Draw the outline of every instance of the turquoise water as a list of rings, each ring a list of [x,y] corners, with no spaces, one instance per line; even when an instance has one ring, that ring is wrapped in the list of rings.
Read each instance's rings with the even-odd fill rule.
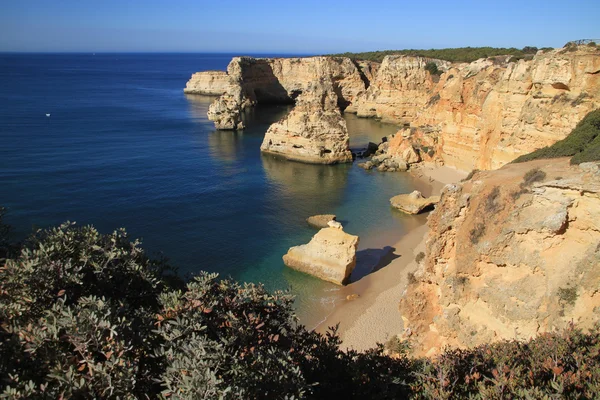
[[[321,308],[336,287],[286,268],[280,259],[289,247],[308,242],[315,232],[304,220],[313,214],[336,213],[348,232],[360,236],[359,264],[351,279],[356,280],[368,273],[382,253],[414,224],[414,220],[389,209],[389,197],[412,190],[414,182],[408,174],[367,172],[354,165],[319,166],[302,164],[261,155],[259,148],[268,126],[286,114],[288,107],[259,107],[254,110],[244,132],[217,132],[205,114],[213,98],[183,94],[182,89],[193,72],[210,69],[225,69],[232,55],[182,54],[0,55],[0,203],[10,210],[6,221],[15,227],[15,236],[22,237],[36,227],[47,227],[69,220],[94,225],[106,233],[124,225],[132,237],[139,237],[150,254],[163,253],[186,277],[204,269],[245,281],[262,282],[270,289],[291,288],[298,296],[302,314]],[[395,127],[346,115],[353,148],[364,147],[370,141],[379,142],[382,137],[396,131]]]

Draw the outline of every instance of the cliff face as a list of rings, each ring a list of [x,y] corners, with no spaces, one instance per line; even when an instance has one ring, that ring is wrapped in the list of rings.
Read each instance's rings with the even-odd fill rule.
[[[376,117],[388,122],[401,123],[413,121],[420,110],[424,108],[431,97],[430,93],[435,86],[432,75],[425,69],[426,63],[434,60],[419,57],[401,56],[388,56],[384,59],[366,93],[357,100],[356,105],[357,115],[363,117]],[[448,67],[451,63],[435,60],[439,67],[443,69]]]
[[[332,82],[325,79],[317,82],[307,88],[297,99],[296,105],[286,118],[271,125],[266,133],[260,151],[279,155],[291,160],[322,164],[329,164],[352,161],[352,155],[349,149],[349,138],[345,121],[342,117],[338,107],[339,100],[333,88]]]
[[[580,46],[574,51],[560,49],[538,54],[531,60],[508,63],[503,60],[479,60],[470,64],[452,65],[442,64],[440,69],[446,69],[436,84],[424,68],[425,60],[412,57],[386,57],[374,81],[365,94],[356,101],[358,116],[373,116],[401,124],[410,125],[410,137],[404,139],[416,147],[435,151],[435,158],[450,166],[465,170],[498,168],[520,155],[551,144],[567,136],[573,127],[590,111],[600,106],[600,51],[597,47]],[[406,146],[399,137],[396,145]],[[390,151],[395,151],[391,144]]]
[[[225,71],[206,71],[194,73],[184,88],[184,93],[191,94],[214,95],[220,96],[228,91],[230,87],[230,82],[229,77]]]
[[[417,354],[436,354],[446,345],[466,347],[503,339],[527,339],[541,332],[564,328],[572,320],[581,328],[591,327],[600,315],[600,269],[600,162],[570,166],[567,158],[508,165],[496,171],[479,172],[468,182],[448,186],[444,189],[441,200],[428,222],[430,228],[425,259],[403,297],[400,306],[405,325],[415,342]]]
[[[551,144],[565,137],[582,117],[592,110],[600,107],[600,49],[589,45],[537,53],[530,61],[508,62],[508,57],[479,60],[469,64],[452,64],[443,61],[409,56],[388,56],[379,64],[365,61],[356,63],[347,58],[322,57],[275,59],[234,58],[229,65],[226,76],[214,73],[196,74],[186,90],[198,93],[217,93],[225,88],[226,92],[210,106],[209,117],[218,129],[243,129],[244,109],[259,103],[295,103],[299,98],[319,97],[323,90],[332,91],[340,110],[403,125],[403,131],[389,140],[386,151],[395,156],[416,150],[420,159],[440,162],[464,170],[497,168],[521,155]],[[302,120],[307,120],[306,130],[316,132],[315,119],[301,119],[293,117],[296,128],[288,132],[300,132]],[[442,72],[441,76],[430,75],[425,66],[433,61]],[[319,113],[333,119],[332,114],[321,108],[314,108],[310,112],[298,110],[298,114]],[[345,127],[340,127],[340,139],[346,140]],[[328,82],[314,94],[310,94],[321,82]],[[318,107],[320,101],[310,101],[314,107]]]
[[[353,103],[366,89],[366,79],[363,72],[350,59],[323,57],[274,59],[258,59],[246,57],[233,58],[226,73],[230,84],[229,90],[211,105],[208,115],[218,129],[244,129],[243,114],[244,110],[257,104],[282,103],[297,104],[287,117],[270,128],[261,147],[262,151],[281,155],[289,159],[306,162],[327,164],[352,161],[347,128],[340,111]],[[365,65],[365,70],[372,71]]]

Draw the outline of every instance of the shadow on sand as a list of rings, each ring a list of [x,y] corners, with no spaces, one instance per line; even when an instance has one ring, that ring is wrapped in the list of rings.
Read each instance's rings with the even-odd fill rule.
[[[364,277],[381,269],[389,265],[394,260],[401,256],[395,253],[395,248],[391,246],[386,246],[381,249],[367,249],[361,250],[356,252],[357,259],[357,263],[349,282],[356,282]]]

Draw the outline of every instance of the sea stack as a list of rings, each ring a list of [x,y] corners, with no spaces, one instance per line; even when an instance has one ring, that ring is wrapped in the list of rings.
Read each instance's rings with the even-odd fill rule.
[[[359,241],[359,237],[344,232],[341,228],[329,227],[320,230],[311,240],[308,244],[297,246],[290,248],[287,254],[283,256],[284,263],[289,267],[339,285],[346,284],[356,264],[356,251]]]
[[[286,118],[270,126],[265,135],[261,148],[261,152],[278,155],[290,160],[320,164],[330,164],[352,162],[352,156],[349,146],[349,136],[346,124],[337,105],[338,99],[331,81],[327,79],[321,79],[311,84],[298,98],[296,105]]]

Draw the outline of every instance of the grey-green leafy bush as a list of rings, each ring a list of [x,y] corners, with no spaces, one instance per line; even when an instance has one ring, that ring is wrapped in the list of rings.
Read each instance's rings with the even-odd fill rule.
[[[334,329],[324,335],[308,331],[298,323],[294,313],[292,296],[283,292],[268,293],[263,286],[218,279],[216,274],[201,273],[185,285],[173,277],[171,268],[162,261],[149,260],[137,241],[131,242],[123,229],[104,236],[90,226],[79,228],[68,222],[57,228],[39,232],[26,242],[18,256],[7,260],[0,270],[0,398],[178,398],[182,399],[245,398],[291,398],[351,396],[384,393],[403,394],[409,389],[405,384],[392,382],[396,375],[388,374],[386,369],[371,371],[390,363],[380,347],[366,353],[339,350],[340,341]]]
[[[178,280],[164,260],[154,261],[147,257],[137,241],[131,242],[123,229],[104,236],[91,227],[78,228],[68,223],[57,228],[38,232],[24,244],[19,254],[8,258],[0,267],[0,398],[21,399],[69,398],[138,399],[301,399],[368,398],[372,399],[507,398],[595,398],[600,388],[600,334],[596,328],[586,334],[573,328],[561,333],[543,335],[529,342],[504,342],[468,350],[448,350],[434,360],[407,357],[408,345],[396,337],[388,343],[387,350],[397,354],[392,357],[385,356],[383,344],[365,352],[343,351],[335,328],[324,334],[308,331],[298,323],[294,314],[292,297],[286,292],[268,293],[263,286],[219,279],[216,274],[202,273],[186,284]]]

